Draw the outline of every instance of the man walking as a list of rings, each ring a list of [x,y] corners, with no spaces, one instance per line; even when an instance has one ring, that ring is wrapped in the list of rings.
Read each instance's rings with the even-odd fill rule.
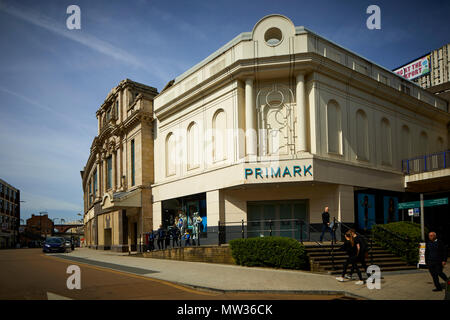
[[[430,273],[433,279],[434,284],[436,288],[431,291],[441,291],[442,288],[439,282],[439,277],[440,277],[447,282],[448,278],[443,272],[443,268],[446,264],[447,258],[447,251],[445,245],[439,240],[438,240],[435,232],[429,232],[429,242],[427,242],[425,252],[425,261],[428,267]]]
[[[332,228],[330,226],[330,221],[329,208],[325,206],[324,211],[322,214],[322,233],[320,237],[320,242],[322,242],[323,238],[324,235],[326,231],[329,231],[331,235],[331,241],[334,241],[335,243],[335,240]]]

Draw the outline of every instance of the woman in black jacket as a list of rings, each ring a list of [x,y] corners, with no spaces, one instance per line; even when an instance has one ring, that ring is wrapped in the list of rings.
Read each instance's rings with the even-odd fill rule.
[[[362,278],[362,276],[358,266],[357,265],[358,256],[357,255],[357,247],[356,247],[354,239],[351,232],[349,230],[345,235],[345,241],[343,245],[338,249],[341,250],[345,250],[347,253],[349,257],[347,259],[344,263],[343,267],[343,271],[341,277],[337,277],[336,279],[341,282],[345,281],[344,277],[346,273],[348,265],[350,264],[352,265],[352,269],[351,274],[355,269],[357,273],[360,280],[355,283],[358,284],[363,284],[364,282]]]

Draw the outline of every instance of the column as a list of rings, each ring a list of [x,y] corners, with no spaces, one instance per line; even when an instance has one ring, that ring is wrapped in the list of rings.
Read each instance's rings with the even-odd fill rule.
[[[307,151],[307,143],[306,136],[307,138],[306,125],[306,112],[305,89],[305,85],[304,74],[298,74],[296,78],[296,94],[297,116],[297,135],[296,152],[303,152]]]
[[[103,177],[103,194],[105,194],[107,190],[107,161],[105,157],[103,157],[102,161],[103,171],[102,169]]]
[[[101,185],[100,180],[101,182],[100,176],[101,178],[101,172],[100,163],[97,159],[96,163],[97,181],[96,180],[97,191],[95,191],[95,198],[97,198],[101,197],[101,190],[100,192]]]
[[[256,113],[254,99],[253,79],[245,79],[245,114],[246,136],[246,155],[256,155],[257,151],[257,146],[256,123]]]
[[[207,220],[208,240],[208,244],[217,244],[218,242],[217,234],[218,228],[218,222],[220,221],[221,223],[225,222],[225,205],[224,201],[223,196],[220,190],[216,190],[212,191],[206,193]]]
[[[101,123],[101,115],[99,114],[97,115],[98,123],[98,135],[100,135]]]
[[[118,184],[117,185],[117,181],[116,174],[117,174],[116,167],[116,159],[117,159],[116,155],[116,151],[113,151],[112,154],[112,178],[111,176],[112,187],[113,191],[115,191]]]

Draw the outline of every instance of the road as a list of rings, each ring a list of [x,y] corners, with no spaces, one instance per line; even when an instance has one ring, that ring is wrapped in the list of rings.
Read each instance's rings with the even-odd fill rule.
[[[17,299],[34,300],[60,299],[63,297],[78,300],[139,300],[143,299],[156,300],[318,300],[349,299],[343,296],[265,293],[229,293],[202,291],[161,280],[148,278],[142,275],[119,271],[97,266],[65,260],[52,255],[42,253],[41,249],[14,249],[12,250],[0,250],[0,300],[13,300]],[[81,289],[68,290],[66,283],[70,274],[66,274],[68,266],[77,264],[81,270]]]

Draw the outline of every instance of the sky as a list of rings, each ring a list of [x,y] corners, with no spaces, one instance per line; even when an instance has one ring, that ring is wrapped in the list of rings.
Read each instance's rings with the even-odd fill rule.
[[[126,78],[155,87],[160,91],[167,83],[202,60],[241,33],[251,31],[258,20],[267,15],[277,13],[287,16],[297,26],[302,26],[374,62],[391,70],[450,42],[450,24],[447,18],[450,11],[450,1],[346,1],[300,0],[277,1],[191,0],[187,1],[113,0],[0,1],[0,177],[21,191],[21,216],[24,220],[41,211],[47,211],[50,218],[62,218],[67,221],[79,219],[78,213],[83,213],[83,198],[80,172],[86,164],[92,142],[97,133],[97,122],[95,113],[113,87]],[[381,8],[381,30],[370,30],[366,27],[367,9],[373,3]],[[69,16],[66,9],[71,5],[79,5],[81,17],[81,29],[69,30],[65,24]]]

